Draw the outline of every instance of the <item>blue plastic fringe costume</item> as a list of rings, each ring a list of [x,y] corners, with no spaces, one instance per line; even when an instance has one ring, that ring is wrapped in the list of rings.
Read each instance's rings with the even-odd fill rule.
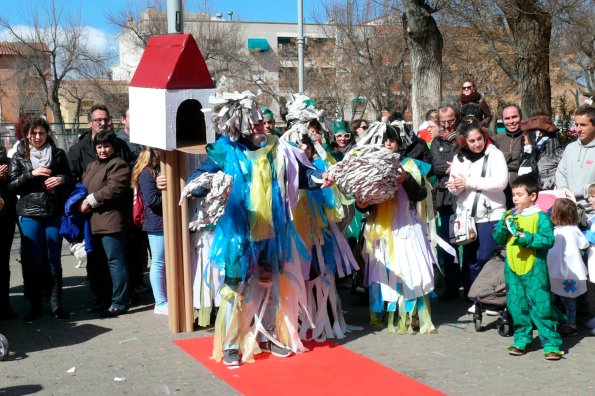
[[[245,362],[253,360],[252,356],[260,352],[259,342],[264,338],[296,353],[305,350],[298,335],[298,316],[299,306],[306,307],[306,296],[300,258],[310,260],[310,254],[296,230],[292,220],[292,208],[296,204],[300,162],[303,166],[309,163],[296,148],[278,140],[276,136],[269,136],[264,147],[251,151],[241,143],[232,141],[226,135],[208,148],[209,159],[233,178],[232,187],[224,215],[220,218],[216,227],[210,254],[211,264],[218,267],[224,274],[225,280],[221,292],[222,302],[215,326],[214,359],[220,361],[224,349],[239,349]]]

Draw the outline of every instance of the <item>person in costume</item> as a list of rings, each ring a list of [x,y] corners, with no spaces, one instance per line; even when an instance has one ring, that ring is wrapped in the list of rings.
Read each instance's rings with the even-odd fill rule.
[[[224,172],[232,177],[232,185],[224,213],[217,221],[210,253],[210,264],[219,268],[223,275],[223,283],[219,292],[222,299],[215,325],[213,359],[232,365],[253,361],[253,355],[265,350],[282,357],[305,350],[298,334],[298,312],[306,306],[305,286],[300,263],[303,258],[309,258],[310,254],[296,231],[293,221],[298,189],[320,189],[320,178],[324,185],[331,183],[322,172],[314,169],[305,155],[296,147],[274,136],[263,134],[263,118],[251,92],[221,94],[211,98],[216,131],[221,135],[216,142],[207,146],[208,157],[193,174]],[[190,192],[194,196],[206,195],[206,191],[200,188]]]
[[[562,336],[572,336],[577,335],[576,317],[577,297],[587,292],[587,270],[583,262],[581,250],[589,247],[589,242],[578,227],[579,219],[577,205],[571,200],[567,198],[558,198],[553,205],[551,219],[554,226],[555,243],[548,253],[547,262],[552,292],[559,297],[564,306],[567,321],[557,329]]]
[[[559,360],[563,354],[560,348],[562,341],[556,330],[557,324],[554,311],[550,301],[550,283],[548,274],[547,259],[548,250],[554,245],[555,238],[552,224],[548,216],[542,212],[535,203],[539,192],[539,183],[534,176],[528,174],[517,177],[511,184],[515,209],[506,212],[496,226],[493,239],[499,244],[506,244],[506,255],[504,272],[507,289],[507,307],[512,317],[514,326],[514,342],[508,349],[510,355],[515,356],[524,355],[533,340],[533,322],[537,328],[546,360]]]
[[[267,135],[275,134],[278,137],[282,136],[282,132],[277,128],[275,126],[276,120],[273,112],[267,107],[263,106],[261,110],[262,111],[263,123],[264,133]]]
[[[328,338],[343,338],[348,328],[344,319],[340,301],[335,282],[335,275],[341,278],[351,274],[359,268],[345,236],[339,229],[336,223],[342,220],[344,215],[341,192],[334,186],[329,188],[310,190],[300,190],[294,220],[297,230],[311,254],[311,259],[303,262],[303,273],[307,288],[308,314],[313,320],[313,327],[306,318],[306,312],[301,322],[300,335],[301,339],[312,339],[323,342]],[[299,146],[317,170],[324,172],[328,170],[328,163],[317,154],[313,140],[314,136],[302,135]]]
[[[339,161],[356,145],[351,133],[345,124],[345,122],[337,118],[332,124],[332,128],[334,133],[334,139],[337,144],[339,148],[339,153],[330,153]]]
[[[365,245],[363,255],[368,257],[365,278],[369,290],[371,319],[372,324],[379,325],[384,312],[389,312],[389,330],[393,331],[394,312],[398,310],[399,316],[397,327],[397,333],[412,333],[415,326],[414,317],[417,313],[419,320],[419,332],[424,333],[435,331],[430,316],[429,295],[434,289],[433,264],[437,262],[429,244],[424,227],[420,222],[415,211],[415,203],[426,198],[427,189],[415,160],[408,158],[402,158],[401,163],[402,168],[399,178],[400,186],[393,198],[379,204],[366,207],[356,201],[358,208],[369,212],[364,230]],[[384,148],[397,153],[402,145],[400,132],[393,126],[387,124],[383,139]]]

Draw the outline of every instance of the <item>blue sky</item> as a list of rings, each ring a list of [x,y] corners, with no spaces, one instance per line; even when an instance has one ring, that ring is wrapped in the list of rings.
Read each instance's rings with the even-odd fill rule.
[[[210,6],[213,14],[219,12],[223,13],[225,19],[229,19],[228,12],[233,11],[233,19],[256,21],[292,22],[297,20],[297,0],[210,0]],[[118,33],[116,28],[108,23],[105,10],[116,12],[124,8],[139,7],[148,2],[144,0],[56,0],[57,7],[66,13],[73,12],[80,16],[81,23],[110,34]],[[30,21],[30,9],[41,9],[41,5],[45,3],[49,4],[51,0],[0,0],[0,15],[14,24],[22,25]],[[305,22],[313,22],[312,14],[313,6],[320,4],[322,0],[303,0]],[[188,11],[197,11],[202,1],[192,0],[187,0]],[[167,0],[162,0],[165,5]]]
[[[160,0],[54,0],[58,11],[62,16],[61,21],[73,16],[79,25],[84,26],[88,44],[99,52],[112,54],[116,63],[118,54],[117,39],[120,30],[109,22],[107,15],[111,13],[116,15],[124,9],[140,11],[145,9],[147,4]],[[229,19],[228,12],[233,11],[233,20],[284,22],[297,22],[297,0],[209,0],[210,14],[214,15],[220,11],[225,19]],[[0,0],[0,16],[7,21],[20,32],[28,31],[32,23],[32,15],[36,13],[42,18],[47,15],[47,10],[51,9],[52,0]],[[323,0],[303,0],[305,22],[313,22],[314,7],[321,5]],[[204,0],[186,0],[187,7],[186,11],[191,12],[204,11]],[[12,36],[0,28],[0,41],[12,40]],[[167,0],[161,0],[165,6]]]

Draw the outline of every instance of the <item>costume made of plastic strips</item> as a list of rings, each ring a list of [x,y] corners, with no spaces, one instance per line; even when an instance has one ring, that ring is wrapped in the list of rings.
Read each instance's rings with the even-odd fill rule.
[[[249,147],[250,132],[250,124],[258,124],[260,116],[249,93],[233,93],[212,99],[215,125],[223,136],[207,147],[208,159],[199,167],[214,173],[219,170],[232,178],[231,187],[223,215],[218,219],[210,249],[210,265],[218,269],[225,278],[219,292],[222,299],[215,325],[213,359],[220,361],[225,349],[239,349],[244,362],[253,361],[253,355],[261,352],[259,343],[266,340],[297,353],[305,350],[298,333],[298,311],[306,310],[306,292],[301,264],[305,260],[310,260],[310,254],[295,228],[293,221],[293,210],[297,202],[299,188],[319,188],[311,180],[311,176],[321,177],[321,173],[313,168],[306,157],[298,148],[280,140],[275,136],[266,136],[261,147]],[[195,191],[191,194],[198,196],[205,191]]]
[[[216,169],[214,165],[212,169],[204,169],[200,166],[189,176],[186,187],[182,191],[179,204],[183,205],[188,194],[192,194],[196,199],[188,200],[188,209],[191,219],[189,226],[192,247],[191,256],[191,278],[193,282],[193,303],[195,318],[199,326],[206,327],[210,325],[212,308],[221,306],[221,298],[218,292],[222,281],[222,272],[217,268],[209,265],[209,259],[215,226],[224,212],[228,197],[231,191],[231,177]],[[207,157],[203,155],[195,159],[203,163]]]
[[[417,313],[419,320],[420,333],[429,333],[434,331],[430,313],[429,295],[434,289],[433,265],[437,261],[428,241],[425,224],[419,221],[416,211],[411,209],[407,190],[402,186],[396,190],[394,197],[372,207],[364,229],[364,255],[367,259],[365,282],[369,288],[371,313],[373,320],[375,315],[380,315],[386,310],[388,314],[389,331],[394,331],[394,312],[398,310],[399,317],[396,331],[400,334],[413,332],[413,317]],[[404,170],[411,175],[419,187],[423,182],[422,175],[414,160],[406,159],[401,164]]]
[[[312,255],[312,260],[304,263],[303,271],[308,293],[308,308],[310,315],[314,320],[314,327],[308,326],[307,320],[303,320],[299,335],[304,339],[308,337],[322,342],[327,338],[343,338],[348,328],[343,317],[340,300],[337,294],[335,276],[342,277],[359,268],[344,234],[356,213],[354,200],[344,195],[335,185],[320,191],[302,191],[296,210],[296,226]],[[329,132],[326,128],[323,110],[316,109],[314,102],[304,95],[296,94],[289,97],[287,119],[291,126],[281,138],[300,147],[304,135],[313,142],[316,159],[312,162],[316,168],[324,172],[337,161],[327,150],[326,144]],[[321,135],[316,135],[307,128],[311,120],[317,120],[322,127]],[[356,231],[351,233],[358,237],[361,221]],[[333,323],[328,312],[330,307]]]
[[[436,226],[436,219],[432,197],[432,194],[428,194],[424,200],[417,202],[417,215],[419,220],[425,223],[428,233],[427,237],[430,241],[430,245],[435,256],[437,255],[436,247],[440,246],[451,255],[457,258],[455,249],[437,235]],[[373,122],[369,127],[365,135],[361,137],[357,144],[357,148],[365,147],[367,145],[381,144],[387,124],[383,122]],[[431,164],[419,160],[415,160],[422,177],[422,183],[424,183],[427,191],[432,191],[432,186],[427,178],[431,168]],[[391,125],[399,127],[399,132],[404,145],[411,144],[411,139],[405,132],[403,122],[393,122]]]
[[[343,220],[343,194],[334,187],[315,190],[300,190],[298,197],[298,203],[295,212],[295,222],[296,228],[311,254],[311,260],[302,261],[302,273],[306,282],[308,311],[300,314],[301,320],[300,335],[301,339],[313,339],[321,342],[329,338],[343,338],[349,329],[344,319],[342,309],[335,282],[335,276],[342,277],[349,275],[359,268],[345,236],[339,229],[336,222]],[[328,164],[319,157],[312,162],[316,169],[323,171],[328,170]],[[308,316],[314,320],[312,325],[307,321]]]

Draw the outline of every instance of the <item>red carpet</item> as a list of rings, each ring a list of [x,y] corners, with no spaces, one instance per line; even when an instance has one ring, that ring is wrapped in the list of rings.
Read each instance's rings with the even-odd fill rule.
[[[279,358],[267,353],[262,353],[255,357],[256,362],[244,364],[235,369],[229,369],[222,363],[217,363],[209,358],[212,352],[212,337],[199,338],[174,341],[178,346],[243,395],[310,395],[314,392],[325,395],[378,395],[385,394],[408,395],[441,395],[443,394],[423,384],[405,376],[374,361],[328,341],[323,343],[309,342],[303,343],[311,351],[287,358]]]

